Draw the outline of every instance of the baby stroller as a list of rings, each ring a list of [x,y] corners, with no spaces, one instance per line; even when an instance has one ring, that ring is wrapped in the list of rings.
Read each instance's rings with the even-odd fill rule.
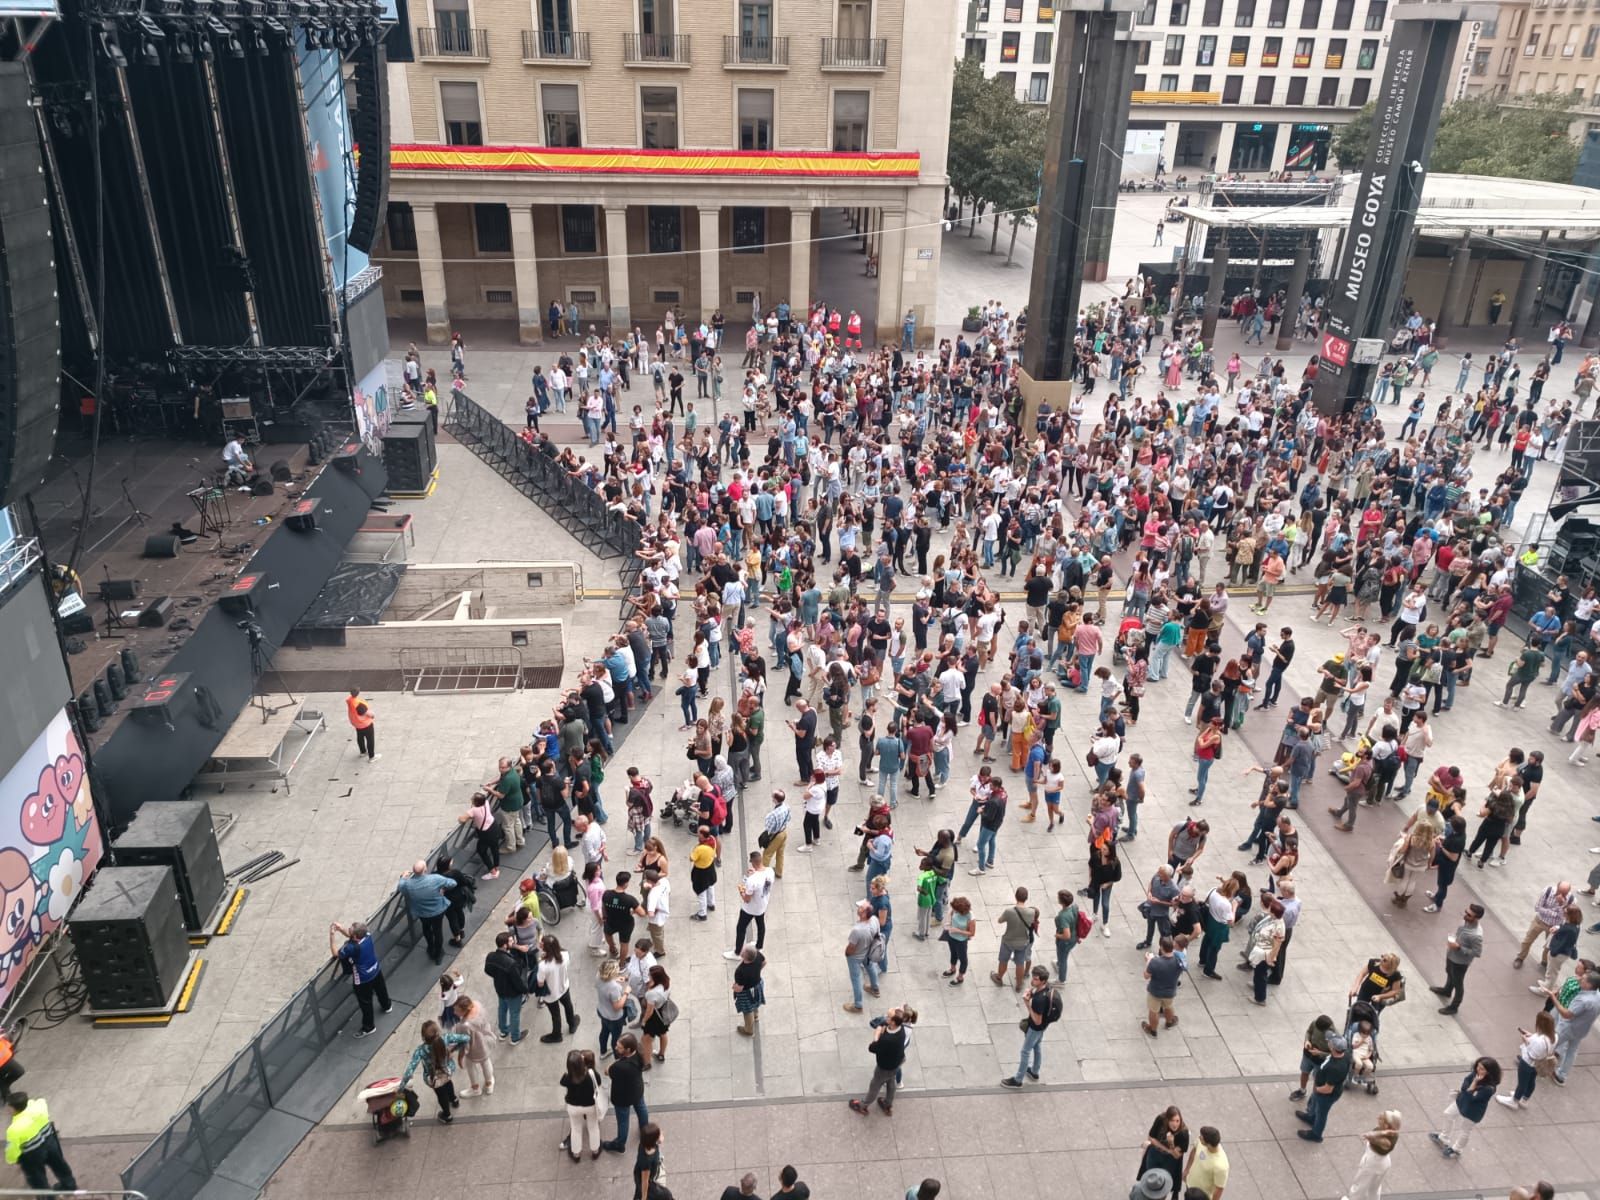
[[[409,1137],[411,1120],[418,1110],[420,1102],[417,1093],[408,1087],[403,1087],[399,1076],[372,1081],[358,1092],[358,1100],[363,1103],[371,1118],[375,1144],[380,1144],[392,1137],[401,1136]]]
[[[1380,1058],[1378,1043],[1380,1008],[1368,1001],[1357,999],[1351,1005],[1344,1025],[1351,1059],[1351,1084],[1361,1084],[1369,1095],[1377,1095],[1379,1090],[1376,1078],[1376,1071]]]
[[[1407,353],[1412,349],[1415,338],[1413,331],[1405,326],[1401,326],[1396,332],[1391,340],[1389,349],[1393,352],[1402,354]]]

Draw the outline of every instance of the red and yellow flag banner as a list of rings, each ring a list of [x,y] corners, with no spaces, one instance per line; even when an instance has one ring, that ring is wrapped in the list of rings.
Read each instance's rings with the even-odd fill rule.
[[[918,152],[855,153],[815,151],[666,150],[622,148],[568,148],[517,146],[461,146],[426,144],[396,144],[391,149],[391,168],[397,172],[466,172],[589,175],[743,176],[849,178],[915,178],[921,169]]]

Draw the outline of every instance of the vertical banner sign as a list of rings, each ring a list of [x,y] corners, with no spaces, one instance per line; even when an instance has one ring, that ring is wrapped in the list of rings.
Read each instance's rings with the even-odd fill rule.
[[[1452,99],[1458,101],[1467,95],[1474,60],[1483,26],[1481,22],[1474,21],[1467,26],[1464,41],[1464,47],[1461,57]]]
[[[1314,396],[1318,410],[1332,415],[1348,409],[1365,393],[1371,368],[1353,361],[1353,345],[1362,338],[1385,337],[1405,274],[1416,212],[1422,193],[1426,162],[1455,60],[1453,52],[1461,20],[1470,6],[1431,3],[1406,6],[1396,12],[1383,86],[1374,114],[1371,139],[1354,199],[1351,219],[1329,293],[1328,314]]]

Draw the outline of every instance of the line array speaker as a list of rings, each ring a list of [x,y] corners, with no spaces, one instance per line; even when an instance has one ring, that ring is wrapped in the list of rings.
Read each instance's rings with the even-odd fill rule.
[[[41,482],[53,451],[59,405],[60,331],[50,213],[37,125],[24,66],[20,61],[0,62],[0,504],[7,504]]]
[[[177,877],[171,866],[120,865],[101,868],[67,925],[92,1009],[137,1010],[162,1008],[177,988],[187,962],[189,947]]]
[[[356,184],[355,203],[347,239],[351,247],[369,253],[384,218],[389,181],[390,149],[390,126],[385,49],[381,42],[358,51],[353,60],[355,99],[352,111],[354,140],[361,151]]]

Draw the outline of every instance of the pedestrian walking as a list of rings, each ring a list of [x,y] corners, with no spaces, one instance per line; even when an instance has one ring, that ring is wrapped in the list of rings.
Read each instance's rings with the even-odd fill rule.
[[[1347,1055],[1348,1043],[1344,1037],[1335,1035],[1327,1038],[1328,1056],[1319,1063],[1312,1074],[1310,1092],[1305,1109],[1296,1111],[1295,1116],[1311,1128],[1297,1131],[1297,1136],[1303,1140],[1321,1142],[1329,1113],[1342,1094],[1349,1077],[1351,1064]]]
[[[1049,970],[1043,966],[1035,966],[1030,973],[1030,983],[1023,995],[1025,1015],[1019,1023],[1024,1035],[1016,1075],[1001,1079],[1001,1085],[1013,1088],[1022,1088],[1024,1076],[1036,1082],[1040,1079],[1042,1067],[1042,1043],[1045,1031],[1059,1020],[1065,1008],[1059,990],[1050,985]]]
[[[969,942],[975,931],[975,922],[972,915],[970,899],[958,895],[950,900],[950,917],[940,937],[947,943],[950,966],[942,973],[949,981],[949,986],[958,986],[963,983],[969,966]]]
[[[1446,998],[1447,1003],[1438,1010],[1441,1014],[1452,1015],[1456,1013],[1464,995],[1464,982],[1467,971],[1473,961],[1483,953],[1483,940],[1480,922],[1486,911],[1481,904],[1473,903],[1468,906],[1463,915],[1463,922],[1447,941],[1445,972],[1446,981],[1444,986],[1430,988],[1435,994]]]
[[[1183,964],[1175,957],[1175,943],[1172,937],[1162,936],[1155,954],[1147,955],[1144,976],[1147,986],[1147,1015],[1140,1026],[1152,1039],[1158,1035],[1157,1019],[1161,1018],[1168,1029],[1178,1024],[1174,1003],[1184,972]]]
[[[849,933],[844,953],[852,987],[852,1001],[843,1006],[845,1012],[860,1013],[863,1009],[863,992],[878,997],[878,965],[882,957],[882,937],[880,927],[870,902],[862,899],[856,903],[856,919]]]
[[[484,970],[493,983],[497,999],[497,1025],[500,1036],[514,1045],[519,1044],[526,1036],[521,1027],[521,1013],[530,990],[529,978],[524,956],[514,951],[515,935],[508,930],[496,934],[495,949],[486,956]]]
[[[1467,1145],[1473,1129],[1483,1118],[1501,1080],[1501,1069],[1496,1059],[1486,1056],[1478,1058],[1444,1111],[1443,1129],[1430,1132],[1430,1138],[1446,1158],[1458,1158]]]
[[[463,1097],[470,1098],[493,1093],[495,1081],[490,1047],[496,1039],[496,1033],[488,1022],[483,1006],[464,994],[457,997],[452,1006],[455,1019],[454,1031],[468,1033],[470,1040],[461,1058],[467,1070],[469,1086],[460,1092]]]
[[[1054,922],[1054,940],[1056,960],[1056,983],[1063,986],[1067,981],[1070,955],[1081,939],[1081,915],[1073,892],[1069,889],[1060,889],[1057,894],[1058,910]]]
[[[1038,908],[1026,904],[1029,897],[1028,888],[1019,886],[1014,893],[1014,904],[1003,911],[997,922],[1001,929],[997,969],[990,973],[991,981],[999,986],[1004,984],[1008,964],[1014,964],[1014,991],[1022,992],[1025,974],[1032,961],[1033,945],[1038,931],[1040,916]]]
[[[355,921],[346,929],[335,922],[330,925],[330,952],[336,956],[351,979],[361,1018],[360,1028],[353,1036],[363,1038],[375,1032],[374,996],[385,1014],[392,1012],[392,1005],[374,942],[364,922]],[[343,944],[335,946],[333,937],[337,934],[344,938]]]
[[[760,1009],[765,1003],[764,984],[761,977],[765,964],[764,955],[755,946],[745,945],[740,952],[739,966],[735,968],[733,982],[734,1009],[742,1016],[742,1023],[735,1028],[743,1036],[753,1036]]]
[[[1572,892],[1572,883],[1562,880],[1545,888],[1535,903],[1532,919],[1512,963],[1515,968],[1521,968],[1536,941],[1544,939],[1547,945],[1541,954],[1541,962],[1548,960],[1548,942],[1564,923]]]
[[[1519,1027],[1521,1041],[1516,1061],[1517,1081],[1513,1092],[1495,1095],[1497,1102],[1508,1108],[1525,1109],[1527,1100],[1534,1094],[1539,1073],[1553,1074],[1557,1060],[1555,1052],[1556,1026],[1552,1012],[1542,1011],[1536,1014],[1533,1031]]]
[[[1378,1114],[1376,1129],[1363,1133],[1364,1151],[1355,1176],[1342,1195],[1341,1200],[1381,1200],[1384,1179],[1391,1165],[1391,1155],[1397,1143],[1401,1124],[1401,1112],[1391,1109]]]
[[[560,1015],[565,1014],[568,1033],[575,1033],[579,1025],[579,1018],[575,1014],[570,993],[570,953],[564,950],[555,935],[546,934],[539,940],[539,955],[535,972],[535,991],[548,1010],[552,1024],[551,1033],[541,1036],[540,1041],[549,1044],[559,1043],[562,1039]]]
[[[455,1050],[468,1046],[471,1037],[467,1033],[443,1032],[437,1021],[425,1020],[420,1027],[421,1042],[414,1050],[401,1079],[401,1091],[407,1087],[412,1076],[421,1068],[424,1084],[433,1090],[440,1107],[437,1119],[446,1125],[453,1121],[453,1111],[461,1106],[452,1080],[456,1064]]]
[[[50,1189],[49,1175],[55,1176],[54,1186],[58,1191],[77,1192],[78,1186],[74,1174],[64,1157],[57,1130],[50,1117],[47,1102],[42,1098],[32,1098],[24,1091],[12,1091],[6,1101],[12,1112],[6,1132],[6,1162],[20,1166],[27,1188],[42,1192]]]
[[[678,1005],[671,997],[671,981],[665,969],[658,964],[649,968],[644,994],[640,1028],[643,1036],[641,1070],[652,1070],[653,1063],[665,1062],[669,1031],[679,1015]]]
[[[581,1160],[581,1153],[587,1143],[592,1160],[600,1158],[602,1142],[601,1132],[602,1102],[605,1096],[593,1053],[589,1051],[573,1050],[567,1054],[566,1068],[559,1081],[564,1090],[564,1101],[569,1123],[569,1135],[563,1145],[573,1163]]]
[[[365,754],[370,762],[379,757],[375,750],[375,720],[370,703],[362,697],[358,688],[350,688],[346,702],[348,719],[355,732],[358,751],[358,755]]]
[[[908,1006],[890,1008],[885,1017],[885,1022],[876,1028],[868,1048],[874,1059],[874,1069],[864,1098],[849,1100],[849,1108],[860,1115],[869,1115],[874,1101],[886,1116],[892,1114],[898,1074],[904,1063],[911,1040],[910,1028],[917,1020],[916,1010]]]

